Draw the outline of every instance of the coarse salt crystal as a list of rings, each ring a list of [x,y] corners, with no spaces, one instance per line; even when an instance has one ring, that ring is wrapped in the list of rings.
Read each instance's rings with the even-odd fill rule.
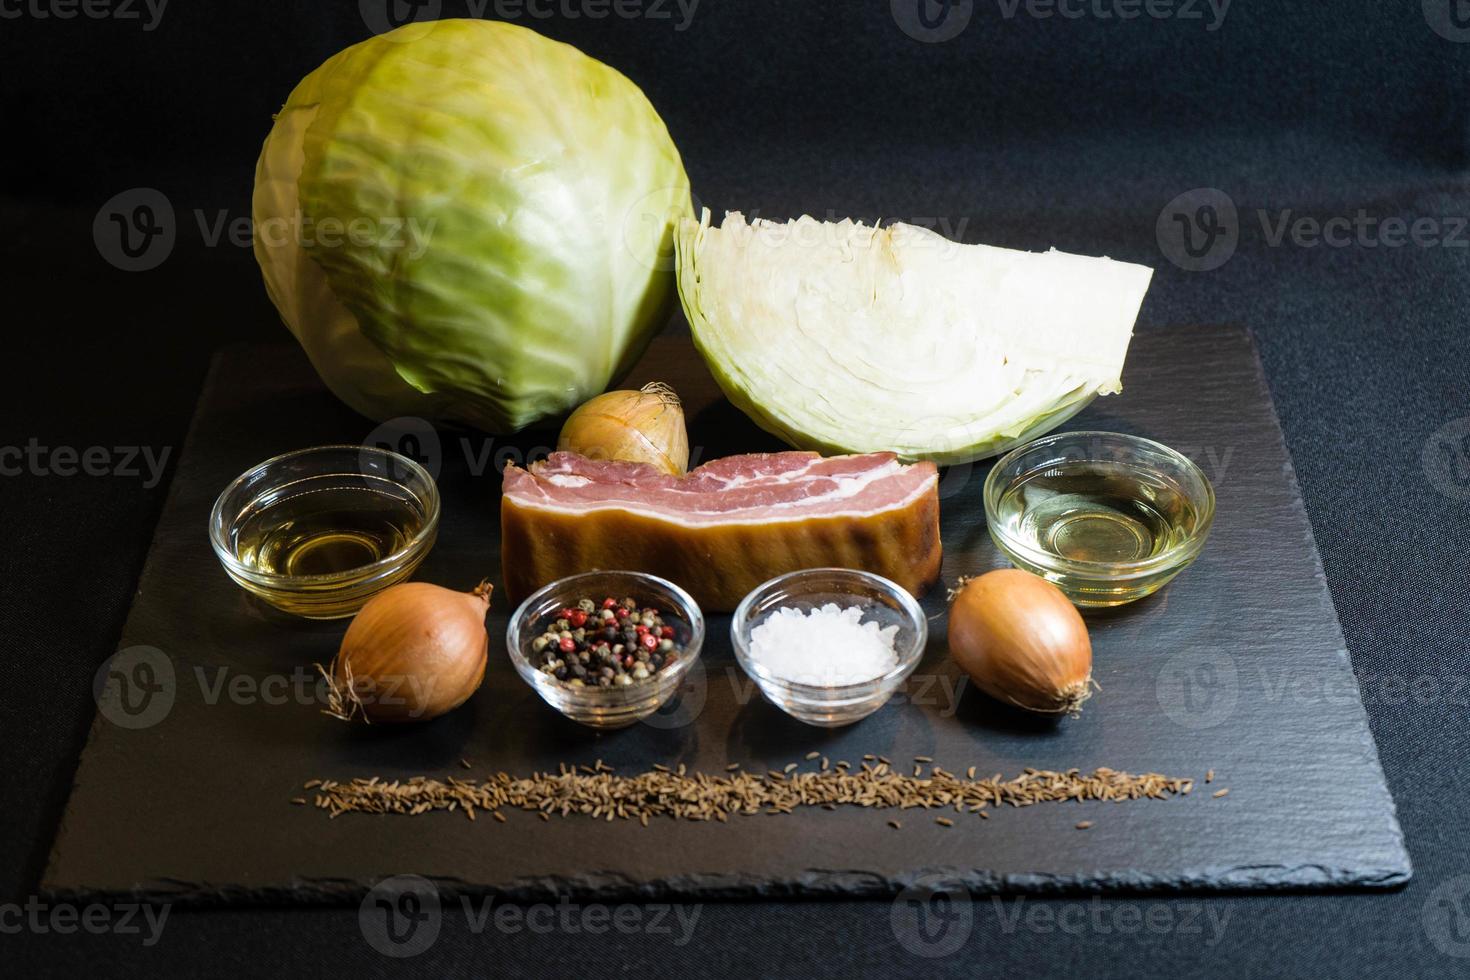
[[[871,681],[891,671],[899,663],[894,641],[899,626],[880,627],[877,622],[862,622],[862,609],[856,606],[841,608],[834,603],[829,603],[808,612],[790,606],[778,608],[750,632],[749,653],[753,661],[787,682],[830,687]]]

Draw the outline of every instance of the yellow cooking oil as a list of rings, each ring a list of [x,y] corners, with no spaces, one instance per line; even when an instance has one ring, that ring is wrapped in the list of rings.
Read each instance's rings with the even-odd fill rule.
[[[382,492],[367,486],[339,486],[283,496],[260,507],[244,518],[235,531],[235,551],[239,562],[258,572],[291,577],[337,575],[368,567],[402,550],[423,529],[426,517],[415,498]]]
[[[1032,548],[1068,561],[1113,563],[1144,561],[1169,550],[1190,537],[1200,517],[1186,495],[1165,477],[1136,467],[1105,461],[1065,461],[1022,477],[1002,492],[995,509],[996,518],[1007,534]]]

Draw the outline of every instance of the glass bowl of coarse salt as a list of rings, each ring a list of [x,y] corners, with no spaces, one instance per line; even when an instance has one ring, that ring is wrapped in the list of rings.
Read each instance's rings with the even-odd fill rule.
[[[880,709],[917,666],[925,651],[928,633],[927,621],[913,595],[889,579],[863,571],[839,568],[816,568],[789,573],[767,581],[745,596],[732,617],[731,637],[738,662],[769,701],[796,719],[817,726],[836,727],[854,723]]]

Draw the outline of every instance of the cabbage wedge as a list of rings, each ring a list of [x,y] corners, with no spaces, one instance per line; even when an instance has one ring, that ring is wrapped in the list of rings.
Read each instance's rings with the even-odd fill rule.
[[[783,225],[730,212],[717,229],[706,209],[699,220],[683,219],[676,235],[679,294],[697,346],[726,396],[763,428],[796,447],[834,454],[892,450],[905,459],[951,464],[991,456],[1046,432],[1081,411],[1095,396],[1119,391],[1127,345],[1153,270],[1145,266],[1054,251],[1039,253],[955,243],[927,229],[904,224],[876,228],[848,220],[832,223],[805,217]]]

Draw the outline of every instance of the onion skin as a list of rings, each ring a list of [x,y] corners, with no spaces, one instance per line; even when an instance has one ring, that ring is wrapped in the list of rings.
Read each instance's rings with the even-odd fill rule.
[[[427,583],[414,582],[394,585],[371,599],[357,614],[348,628],[328,676],[332,702],[329,714],[348,720],[359,712],[366,721],[395,723],[433,719],[459,706],[479,688],[487,664],[488,640],[484,619],[489,606],[491,587],[487,582],[467,594]]]
[[[689,453],[687,433],[682,405],[672,388],[655,381],[636,391],[626,390],[611,391],[595,397],[580,405],[565,422],[558,439],[557,450],[577,453],[592,459],[629,461],[647,463],[670,475],[681,476],[687,472]]]
[[[980,688],[997,700],[1037,713],[1076,715],[1092,692],[1092,649],[1086,625],[1077,609],[1055,585],[1027,571],[1003,568],[962,583],[954,597],[949,616],[948,634],[951,657]]]

